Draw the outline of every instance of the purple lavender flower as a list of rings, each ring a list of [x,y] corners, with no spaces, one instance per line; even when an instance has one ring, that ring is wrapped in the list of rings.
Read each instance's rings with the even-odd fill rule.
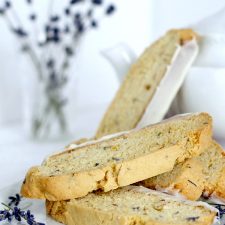
[[[15,218],[17,221],[21,221],[21,216],[23,212],[17,207],[14,207],[13,210],[12,214]]]
[[[32,13],[32,15],[31,13],[29,17],[31,21],[35,21],[37,19],[37,15],[34,13]]]
[[[81,14],[78,12],[74,14],[74,20],[76,21],[81,19]]]
[[[70,34],[70,26],[69,25],[65,25],[64,29],[64,33],[68,34],[69,32]]]
[[[89,18],[93,16],[93,9],[92,8],[88,10],[87,13],[87,17],[89,17]]]
[[[219,211],[220,217],[221,219],[225,214],[225,205],[215,204],[215,209],[216,207]]]
[[[64,13],[65,11],[65,15],[69,16],[71,13],[70,8],[65,8]]]
[[[10,7],[11,9],[11,2],[9,1],[5,1],[5,8],[9,9]]]
[[[9,201],[8,205],[11,206],[13,205],[18,206],[21,200],[21,196],[17,193],[15,196],[9,196],[10,203]]]
[[[26,31],[19,27],[20,28],[14,28],[13,31],[18,37],[22,38],[27,36],[28,35]]]
[[[115,10],[115,6],[111,4],[111,5],[108,6],[106,10],[106,14],[108,15],[111,15]]]
[[[94,28],[96,28],[98,25],[96,21],[94,20],[91,21],[91,26]]]
[[[83,22],[79,19],[76,19],[74,22],[74,24],[78,33],[83,33],[85,29]]]
[[[8,220],[8,222],[11,222],[12,221],[12,217],[11,213],[7,210],[0,210],[0,221]]]
[[[9,223],[10,222],[14,219],[20,222],[23,220],[25,220],[26,221],[28,225],[45,225],[44,223],[40,223],[35,221],[35,217],[34,216],[30,211],[31,210],[23,211],[19,208],[15,206],[14,208],[11,208],[9,205],[2,203],[3,206],[5,206],[5,208],[4,210],[0,210],[0,221],[5,221],[6,219]]]
[[[0,10],[0,15],[4,15],[5,11],[5,9],[1,7]]]
[[[71,5],[79,3],[85,0],[71,0],[70,3]]]
[[[101,5],[103,2],[103,0],[92,0],[92,3],[95,5]]]
[[[53,15],[55,16],[51,16],[50,20],[52,21],[50,22],[58,22],[60,19],[59,15]]]
[[[73,50],[70,46],[66,46],[65,49],[65,51],[68,56],[72,56],[74,54]]]
[[[54,68],[55,64],[55,60],[53,58],[49,58],[51,59],[48,59],[46,64],[47,68],[51,69]]]

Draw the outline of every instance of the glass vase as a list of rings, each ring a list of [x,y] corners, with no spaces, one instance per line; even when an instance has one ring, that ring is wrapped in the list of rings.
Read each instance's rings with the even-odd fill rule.
[[[73,102],[69,101],[70,94],[70,90],[71,82],[75,82],[72,80],[64,80],[58,77],[53,75],[41,80],[31,74],[26,74],[24,81],[24,88],[23,86],[24,94],[24,123],[26,132],[28,136],[34,139],[43,140],[48,140],[64,138],[69,136],[71,132],[71,128],[69,125],[70,118],[68,112],[72,103],[76,107],[74,103],[74,96],[73,98]]]

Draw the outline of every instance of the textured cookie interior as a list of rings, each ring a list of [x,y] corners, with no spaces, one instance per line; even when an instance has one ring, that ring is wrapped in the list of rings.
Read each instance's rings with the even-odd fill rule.
[[[187,201],[181,201],[174,198],[169,197],[163,194],[151,191],[141,192],[134,190],[130,190],[126,188],[122,188],[105,194],[100,193],[96,194],[90,194],[84,198],[76,199],[72,200],[68,202],[68,211],[71,213],[78,208],[86,209],[90,209],[96,213],[107,214],[111,215],[109,219],[117,217],[125,217],[129,219],[138,224],[140,224],[136,222],[141,222],[145,224],[144,222],[153,221],[159,221],[163,224],[195,224],[195,222],[198,224],[211,224],[210,219],[212,223],[215,213],[217,212],[213,212],[208,208],[200,204]],[[209,223],[201,223],[207,219]],[[107,219],[104,221],[107,222]]]
[[[148,48],[144,52],[139,58],[131,67],[108,110],[105,114],[99,127],[96,136],[99,137],[109,134],[135,128],[142,117],[158,86],[161,80],[164,76],[167,70],[168,65],[170,65],[177,49],[187,41],[191,40],[197,36],[192,30],[171,30],[164,36],[158,40]],[[160,101],[159,106],[160,108]]]
[[[85,171],[102,167],[106,165],[120,163],[127,160],[131,160],[138,157],[146,155],[157,150],[175,145],[178,145],[185,150],[184,154],[180,157],[180,159],[192,157],[194,155],[200,153],[199,146],[201,132],[206,128],[210,132],[211,122],[211,117],[203,113],[194,115],[177,117],[159,124],[150,126],[137,131],[133,131],[107,140],[103,140],[95,143],[85,145],[62,153],[51,157],[40,167],[40,172],[44,175],[48,176]],[[207,133],[207,139],[211,138],[211,133]]]
[[[219,179],[221,179],[221,176],[225,177],[225,175],[223,175],[223,171],[225,167],[225,155],[223,150],[216,142],[212,142],[211,145],[207,146],[202,153],[198,156],[186,161],[188,162],[178,164],[172,171],[153,177],[141,182],[141,184],[149,188],[162,188],[172,192],[172,189],[178,189],[179,192],[184,195],[189,199],[196,200],[201,196],[204,191],[207,196],[217,191]],[[219,192],[223,192],[223,196],[225,196],[224,190],[222,191],[219,190]],[[222,193],[219,194],[222,195]]]
[[[211,146],[204,151],[198,158],[201,162],[203,166],[203,173],[205,177],[206,181],[204,186],[205,192],[209,193],[210,194],[217,190],[217,184],[219,180],[222,176],[225,181],[225,176],[224,172],[225,166],[225,153],[223,149],[215,142],[213,142]],[[222,196],[225,197],[225,191]]]

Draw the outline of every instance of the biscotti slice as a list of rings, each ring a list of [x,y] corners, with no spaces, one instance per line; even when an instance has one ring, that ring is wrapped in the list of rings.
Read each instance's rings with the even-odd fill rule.
[[[204,196],[213,196],[221,198],[225,201],[225,153],[223,149],[218,143],[214,142],[213,142],[211,146],[198,157],[201,162],[203,166],[203,173],[206,178],[206,181],[204,187]]]
[[[133,64],[120,87],[115,97],[104,116],[96,133],[96,137],[100,137],[109,134],[132,129],[138,126],[141,127],[161,121],[167,112],[171,103],[182,83],[188,70],[195,58],[198,52],[197,35],[194,31],[186,29],[182,29],[180,30],[171,30],[164,36],[158,40],[148,48],[144,52],[139,58],[136,63]]]
[[[100,189],[106,192],[113,189],[131,184],[157,175],[172,170],[175,163],[178,163],[201,153],[202,149],[211,141],[212,124],[211,117],[204,112],[199,114],[190,114],[176,117],[166,120],[161,123],[149,126],[141,129],[106,137],[96,141],[89,142],[79,145],[74,148],[48,158],[43,165],[31,168],[28,172],[21,191],[22,195],[26,197],[46,199],[54,201],[70,199],[84,196],[93,191]]]
[[[189,159],[184,162],[185,163],[180,163],[171,171],[148,179],[140,182],[139,184],[144,186],[148,188],[155,189],[159,191],[167,193],[173,195],[179,195],[183,197],[185,199],[194,200],[198,200],[202,194],[204,189],[205,178],[203,174],[203,166],[201,162],[197,159]]]
[[[92,193],[83,198],[75,199],[67,201],[55,202],[46,202],[47,213],[56,220],[65,224],[70,225],[133,225],[137,224],[144,225],[208,225],[213,224],[217,214],[217,210],[205,203],[199,202],[183,201],[168,195],[141,187],[129,186],[106,193]]]
[[[195,200],[199,199],[202,194],[208,197],[212,195],[225,199],[225,188],[224,184],[225,180],[225,155],[223,150],[214,140],[211,145],[206,148],[200,156],[191,159],[187,159],[185,163],[180,163],[171,171],[146,180],[141,182],[141,185],[173,194],[181,194],[186,198],[191,200]]]

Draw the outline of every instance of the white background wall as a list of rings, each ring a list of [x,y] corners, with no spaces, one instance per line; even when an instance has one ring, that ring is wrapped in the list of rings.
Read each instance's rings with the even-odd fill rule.
[[[118,87],[118,83],[114,71],[108,63],[99,53],[102,50],[115,45],[120,42],[124,42],[131,46],[138,55],[150,42],[170,28],[175,27],[181,27],[192,23],[220,9],[225,3],[220,0],[188,0],[190,1],[179,0],[115,0],[118,9],[115,15],[103,21],[99,29],[88,34],[84,40],[78,55],[74,62],[74,65],[71,71],[71,75],[76,78],[74,84],[71,94],[75,100],[74,108],[89,105],[95,105],[107,103],[111,100]],[[0,40],[0,124],[17,121],[21,120],[23,104],[22,97],[22,90],[27,89],[21,84],[23,79],[34,75],[25,60],[18,51],[18,47],[17,43],[13,38],[2,20],[0,18],[0,27],[1,31]],[[25,1],[18,0],[17,3],[21,14],[25,10],[21,3]],[[40,1],[39,8],[44,7],[44,1]]]
[[[182,27],[187,26],[196,22],[216,12],[225,6],[225,1],[219,0],[163,0],[155,0],[153,8],[154,15],[153,16],[153,38],[155,38],[162,34],[170,28],[177,27]],[[224,31],[225,33],[225,28]]]

